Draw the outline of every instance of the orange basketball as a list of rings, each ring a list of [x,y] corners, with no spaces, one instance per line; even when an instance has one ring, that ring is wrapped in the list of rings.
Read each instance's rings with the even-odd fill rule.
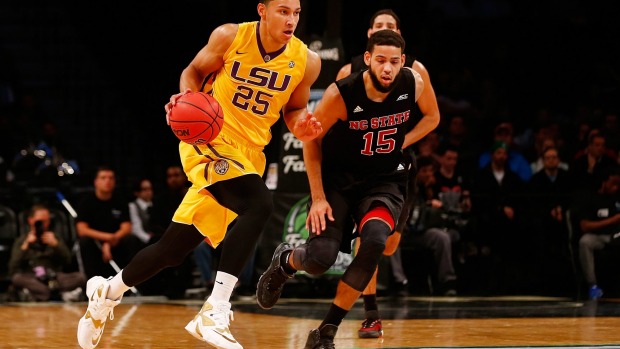
[[[178,99],[175,105],[171,110],[169,120],[170,127],[178,139],[189,144],[203,144],[211,142],[219,133],[223,124],[223,111],[217,100],[210,95],[202,92],[189,92]]]

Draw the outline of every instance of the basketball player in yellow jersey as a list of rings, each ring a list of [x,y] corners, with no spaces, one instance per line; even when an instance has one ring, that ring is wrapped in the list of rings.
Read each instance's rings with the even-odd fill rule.
[[[167,120],[178,98],[189,91],[200,91],[204,83],[211,74],[216,74],[212,87],[212,93],[224,110],[224,125],[219,135],[211,143],[190,145],[180,142],[179,149],[184,169],[192,185],[176,212],[169,227],[158,242],[140,251],[125,269],[112,278],[94,277],[87,282],[88,309],[78,324],[78,342],[82,348],[94,348],[98,344],[108,317],[113,318],[112,311],[127,290],[151,277],[164,268],[180,264],[188,253],[205,239],[214,247],[223,242],[222,250],[213,291],[199,312],[185,327],[190,334],[217,348],[232,349],[242,348],[230,332],[229,325],[232,315],[230,299],[237,278],[254,248],[273,206],[271,196],[262,179],[266,161],[262,149],[270,141],[270,128],[277,120],[281,112],[288,127],[298,139],[305,142],[316,138],[322,131],[322,127],[306,109],[310,94],[310,88],[319,75],[321,58],[293,35],[299,20],[301,9],[299,0],[261,0],[256,8],[261,19],[256,22],[221,25],[212,32],[206,45],[180,75],[180,93],[173,95],[165,106]],[[226,233],[227,225],[236,218],[234,226]]]

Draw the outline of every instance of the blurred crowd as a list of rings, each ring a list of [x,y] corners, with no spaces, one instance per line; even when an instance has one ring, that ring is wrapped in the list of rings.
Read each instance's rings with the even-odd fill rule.
[[[588,225],[605,212],[610,219],[620,211],[616,170],[620,163],[619,83],[610,78],[618,73],[601,54],[583,65],[592,68],[591,74],[561,68],[574,66],[572,61],[559,56],[537,61],[524,68],[535,55],[517,54],[523,43],[498,45],[478,55],[479,59],[453,59],[455,52],[476,51],[489,44],[468,41],[459,33],[458,20],[445,22],[445,29],[431,38],[426,29],[403,33],[418,40],[412,44],[430,71],[442,118],[438,128],[413,147],[413,151],[427,170],[418,173],[419,205],[411,212],[409,228],[402,241],[401,261],[407,275],[395,277],[385,270],[384,286],[401,294],[422,292],[444,295],[466,294],[477,295],[519,293],[555,295],[573,294],[574,287],[583,288],[589,298],[599,298],[604,287],[609,294],[620,291],[612,270],[606,274],[604,265],[593,261],[609,262],[617,253],[600,256],[591,251],[606,250],[614,245],[613,232],[620,232],[620,224],[613,220],[601,230]],[[113,166],[102,169],[103,162],[92,155],[106,151],[77,148],[70,132],[96,124],[87,122],[68,129],[60,126],[68,124],[47,110],[34,90],[27,89],[14,69],[17,65],[9,51],[0,51],[0,203],[23,218],[18,222],[25,227],[20,234],[36,230],[28,221],[34,205],[43,204],[60,216],[64,211],[55,194],[60,190],[76,207],[78,216],[73,237],[60,237],[71,251],[75,241],[102,261],[114,260],[121,264],[141,247],[153,242],[167,225],[187,182],[179,167],[152,166],[143,170],[131,166],[138,162],[127,149],[127,158],[114,160]],[[114,210],[119,227],[99,228],[115,234],[123,223],[127,223],[123,233],[107,242],[76,227],[89,207],[81,200],[107,201],[97,197],[97,181],[102,170],[111,171],[115,186],[106,189],[124,209]],[[200,268],[202,281],[207,288],[211,279],[209,259],[218,254],[206,245],[198,263],[194,260],[145,286],[142,293],[159,293],[181,298],[195,268]],[[532,35],[534,49],[542,49],[553,32],[537,31]],[[577,31],[591,21],[575,12],[570,30]],[[604,49],[605,38],[589,40],[570,34],[571,39]],[[178,278],[181,289],[164,289],[171,278]],[[251,289],[254,276],[251,265],[244,285]],[[75,272],[78,260],[74,260],[62,268]],[[0,261],[6,264],[3,277],[9,277],[8,256]],[[458,19],[462,10],[443,8]],[[484,20],[476,30],[487,31]],[[151,160],[159,152],[148,149]],[[39,299],[55,296],[39,292]],[[612,236],[601,240],[587,235]],[[267,158],[277,157],[277,146]],[[98,274],[86,268],[86,277]],[[20,235],[7,239],[10,246]],[[607,201],[589,198],[603,195]],[[584,48],[574,55],[593,51]],[[120,250],[126,239],[128,248]],[[177,156],[175,147],[168,151]],[[82,240],[92,239],[90,246]]]

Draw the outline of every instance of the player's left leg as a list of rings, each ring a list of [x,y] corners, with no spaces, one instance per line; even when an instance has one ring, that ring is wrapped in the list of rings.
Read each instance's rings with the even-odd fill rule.
[[[387,239],[393,229],[394,221],[389,210],[383,206],[377,206],[370,209],[361,221],[360,226],[360,244],[357,254],[345,272],[338,285],[336,296],[325,318],[318,328],[311,331],[305,348],[318,348],[322,345],[327,348],[333,347],[333,341],[339,325],[352,307],[375,273],[379,259],[385,250]]]

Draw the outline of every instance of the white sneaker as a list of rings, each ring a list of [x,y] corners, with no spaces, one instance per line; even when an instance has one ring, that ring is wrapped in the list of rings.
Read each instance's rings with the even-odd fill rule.
[[[120,303],[120,299],[116,300],[106,299],[107,294],[110,286],[108,280],[99,276],[90,279],[87,283],[86,292],[89,302],[87,310],[84,316],[79,320],[77,334],[78,341],[80,346],[85,349],[90,349],[95,348],[98,344],[102,335],[108,315],[112,321],[114,319],[113,308]]]
[[[230,320],[234,320],[230,302],[217,302],[207,299],[199,313],[186,325],[185,329],[196,338],[205,342],[219,349],[244,349],[234,338],[229,330]]]

